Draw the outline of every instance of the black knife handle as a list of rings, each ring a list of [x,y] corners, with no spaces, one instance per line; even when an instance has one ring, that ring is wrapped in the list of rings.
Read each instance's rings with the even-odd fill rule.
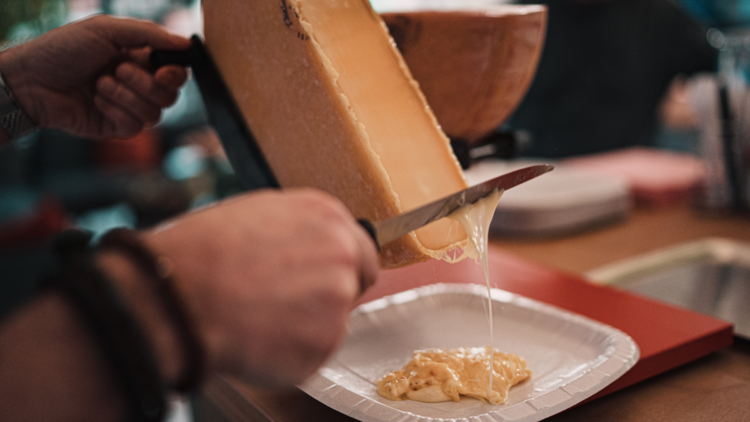
[[[198,46],[197,44],[201,42],[199,37],[196,35],[191,36],[191,45],[188,49],[179,51],[177,50],[155,50],[151,52],[149,59],[151,65],[154,70],[166,65],[178,65],[187,67],[191,67],[195,62],[197,55],[196,53]]]
[[[150,56],[150,63],[153,69],[158,69],[163,66],[168,65],[179,65],[187,67],[191,66],[192,62],[191,52],[188,50],[180,51],[153,50]]]
[[[373,225],[369,220],[365,219],[358,219],[357,221],[367,232],[373,240],[375,244],[378,251],[380,251],[380,247],[378,243],[377,237],[375,229]]]

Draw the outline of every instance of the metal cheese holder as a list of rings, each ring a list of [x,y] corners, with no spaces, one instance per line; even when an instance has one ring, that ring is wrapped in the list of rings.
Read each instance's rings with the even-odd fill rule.
[[[201,92],[210,123],[217,132],[232,167],[235,173],[246,190],[280,187],[270,167],[266,161],[255,139],[216,66],[198,35],[192,35],[190,48],[183,51],[153,51],[150,58],[153,69],[166,65],[173,64],[190,67]]]

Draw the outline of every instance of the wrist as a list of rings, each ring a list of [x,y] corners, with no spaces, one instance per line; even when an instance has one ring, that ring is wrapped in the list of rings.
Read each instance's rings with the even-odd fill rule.
[[[122,284],[130,290],[125,294],[135,301],[148,298],[135,306],[143,306],[136,311],[151,333],[155,350],[164,372],[163,377],[169,385],[179,392],[187,392],[196,387],[203,378],[206,365],[205,347],[190,307],[184,300],[184,293],[177,288],[172,277],[172,263],[165,257],[155,253],[145,241],[143,235],[129,229],[114,229],[104,235],[100,240],[97,248],[100,253],[111,253],[114,258],[103,255],[105,261],[115,260],[111,265],[120,265],[116,269],[123,274]],[[144,291],[144,285],[148,290]]]
[[[34,98],[34,87],[29,75],[28,69],[25,69],[22,50],[27,46],[23,44],[18,46],[14,47],[0,53],[0,73],[4,82],[5,87],[1,89],[7,90],[11,93],[14,101],[18,108],[23,114],[23,118],[27,120],[34,128],[38,127],[42,122],[35,106],[36,102]],[[0,126],[0,132],[3,132],[9,140],[14,138],[13,133],[8,133]]]
[[[152,349],[161,376],[165,383],[170,386],[174,385],[184,365],[184,354],[180,349],[180,343],[177,335],[153,287],[149,285],[151,281],[149,275],[145,273],[126,256],[115,251],[106,251],[98,254],[96,259],[99,266],[107,275],[141,326]]]
[[[227,351],[230,340],[221,317],[221,312],[216,311],[222,306],[216,302],[216,295],[215,286],[206,283],[196,282],[205,267],[203,263],[206,257],[191,254],[185,250],[180,250],[180,244],[189,244],[194,241],[190,236],[180,232],[177,238],[165,238],[156,231],[142,233],[141,238],[145,245],[157,255],[167,259],[172,263],[172,274],[176,287],[185,306],[192,316],[195,333],[202,343],[206,369],[217,370],[225,370],[228,366],[226,360]]]

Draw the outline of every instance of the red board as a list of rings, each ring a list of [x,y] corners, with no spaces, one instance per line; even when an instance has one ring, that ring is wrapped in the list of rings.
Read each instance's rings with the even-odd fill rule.
[[[733,331],[730,323],[711,317],[606,286],[592,284],[580,276],[545,267],[516,256],[495,247],[490,247],[489,261],[491,286],[565,309],[588,317],[617,328],[631,336],[640,348],[640,359],[632,369],[594,397],[605,395],[691,361],[732,344]],[[470,260],[454,264],[432,260],[398,269],[381,271],[378,281],[361,299],[362,303],[402,291],[434,283],[474,283],[484,285],[485,281],[481,266]]]

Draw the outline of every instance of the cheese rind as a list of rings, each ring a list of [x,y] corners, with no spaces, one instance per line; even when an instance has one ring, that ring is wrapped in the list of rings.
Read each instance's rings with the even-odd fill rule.
[[[356,217],[376,221],[396,215],[468,187],[449,144],[378,15],[374,13],[366,0],[207,0],[203,2],[206,44],[277,179],[283,187],[308,186],[325,190],[342,200]],[[381,248],[381,265],[392,267],[443,256],[446,251],[464,243],[464,232],[446,219],[432,224]]]

